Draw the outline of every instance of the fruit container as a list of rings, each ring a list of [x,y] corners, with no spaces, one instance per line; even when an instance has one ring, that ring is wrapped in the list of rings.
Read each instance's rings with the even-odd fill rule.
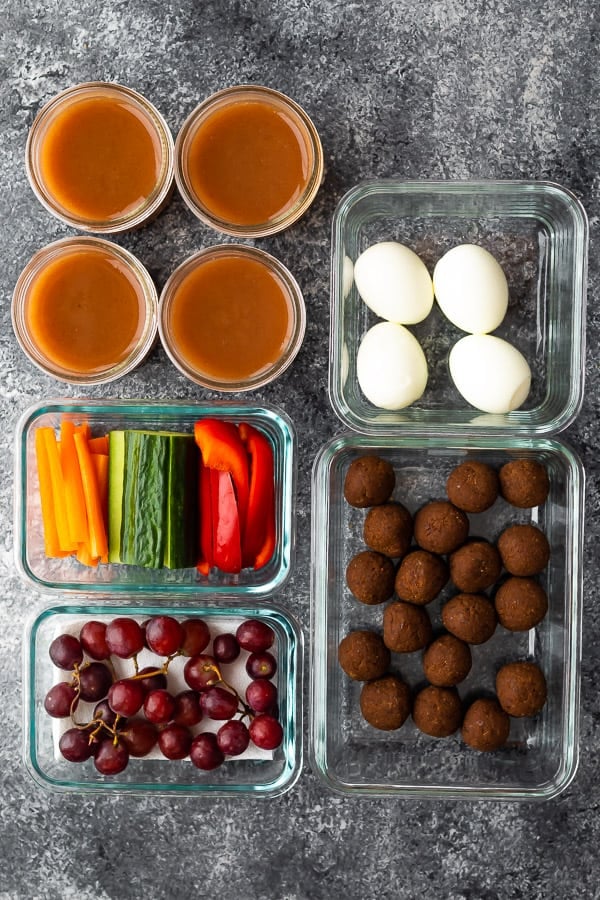
[[[361,433],[394,434],[461,434],[492,435],[507,432],[522,435],[544,435],[558,432],[572,422],[580,409],[583,391],[588,225],[585,211],[573,194],[554,183],[527,181],[405,181],[392,179],[361,182],[341,199],[333,218],[329,390],[334,410],[345,425]],[[509,292],[508,313],[493,334],[513,344],[528,361],[532,375],[530,392],[520,409],[504,414],[485,413],[469,405],[453,385],[448,368],[448,353],[464,334],[444,316],[436,302],[426,319],[408,327],[421,345],[428,364],[428,381],[423,395],[410,406],[392,411],[376,407],[363,396],[357,379],[356,355],[364,333],[379,320],[360,298],[352,278],[354,262],[366,248],[380,241],[394,241],[406,245],[420,257],[431,274],[437,261],[449,250],[459,244],[479,244],[492,253],[505,271]]]
[[[579,688],[584,471],[577,457],[565,443],[546,438],[440,437],[373,438],[346,434],[330,441],[317,456],[313,471],[312,518],[312,604],[311,743],[312,765],[325,784],[335,792],[370,797],[414,797],[540,801],[554,797],[567,787],[576,773],[578,754]],[[549,699],[537,717],[510,718],[510,736],[502,748],[489,753],[472,750],[462,741],[460,729],[448,738],[435,738],[418,731],[410,716],[397,731],[377,730],[362,719],[359,703],[362,682],[352,681],[338,664],[338,646],[348,631],[366,629],[381,633],[384,604],[368,606],[356,600],[345,584],[346,567],[353,556],[366,548],[362,531],[366,510],[349,506],[343,494],[347,469],[355,458],[372,453],[392,462],[397,480],[392,498],[404,504],[412,514],[428,501],[446,497],[446,480],[451,470],[465,459],[477,459],[497,467],[514,458],[535,458],[546,466],[551,487],[545,504],[532,509],[516,509],[500,497],[488,511],[470,515],[470,535],[494,541],[508,524],[536,523],[547,536],[551,549],[550,562],[538,578],[548,597],[548,612],[535,629],[512,633],[499,624],[490,640],[471,647],[473,666],[467,678],[457,686],[464,707],[476,697],[494,695],[496,670],[509,661],[534,660],[545,674]],[[391,653],[391,669],[408,683],[413,693],[425,685],[421,652]],[[441,629],[441,607],[457,591],[450,582],[427,607],[436,637]],[[493,600],[494,588],[487,591]]]
[[[87,605],[79,601],[46,607],[29,622],[24,640],[24,753],[27,767],[35,782],[48,789],[61,792],[83,792],[154,793],[175,796],[234,796],[274,797],[290,789],[298,778],[302,760],[302,635],[295,619],[271,602],[259,607],[232,599],[206,602],[196,595],[194,605],[162,602],[159,596],[141,598],[130,595],[111,606],[110,596],[104,596],[102,605]],[[259,748],[251,742],[242,756],[228,756],[213,770],[198,769],[187,756],[180,759],[166,758],[156,745],[145,757],[130,757],[126,767],[116,774],[100,774],[92,757],[77,763],[64,758],[59,748],[60,737],[72,725],[69,718],[49,717],[44,706],[46,695],[54,684],[72,679],[72,674],[56,667],[48,654],[52,640],[65,633],[79,636],[83,623],[93,620],[105,625],[117,618],[134,618],[139,624],[159,615],[167,615],[178,620],[201,620],[207,625],[212,640],[217,634],[235,632],[239,624],[248,619],[258,620],[272,630],[275,640],[270,650],[278,669],[271,678],[277,689],[277,716],[282,728],[281,743],[274,749]],[[249,681],[244,668],[250,653],[242,649],[236,662],[220,664],[221,676],[241,693]],[[175,657],[168,668],[168,687],[173,693],[190,689],[183,676],[185,657]],[[215,732],[225,723],[204,717],[200,723],[189,728],[193,735],[202,732]],[[133,674],[133,659],[120,659],[113,655],[111,659],[119,676]],[[74,713],[79,723],[88,722],[93,715],[93,704],[80,703]],[[164,660],[144,649],[138,656],[140,667]],[[85,653],[81,670],[92,660]],[[210,642],[204,652],[212,653],[214,645]],[[133,718],[144,719],[143,710]]]
[[[265,596],[280,588],[289,576],[294,552],[295,534],[294,512],[296,468],[296,440],[293,426],[285,414],[275,409],[228,403],[170,403],[147,401],[50,400],[42,402],[28,409],[22,416],[16,430],[15,461],[15,559],[20,575],[36,589],[46,591],[79,592],[85,596],[129,593],[182,595],[186,597],[238,595]],[[247,567],[237,574],[227,574],[215,568],[203,575],[193,566],[185,568],[145,568],[140,566],[101,563],[96,567],[82,565],[74,557],[50,558],[45,555],[35,443],[36,429],[49,426],[58,431],[62,420],[89,424],[93,436],[121,429],[194,433],[194,422],[207,417],[253,425],[267,436],[273,451],[275,494],[275,549],[269,561],[259,569]]]

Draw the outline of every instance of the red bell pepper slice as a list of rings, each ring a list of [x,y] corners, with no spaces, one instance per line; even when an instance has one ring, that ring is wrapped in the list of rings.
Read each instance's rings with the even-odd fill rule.
[[[199,469],[199,478],[198,489],[200,517],[199,543],[200,556],[197,568],[200,573],[207,576],[214,565],[212,504],[210,471],[200,460]]]
[[[273,449],[270,442],[264,434],[247,423],[240,423],[239,432],[250,458],[250,479],[248,511],[245,528],[242,535],[242,553],[244,566],[253,566],[256,570],[267,564],[273,554],[275,547],[275,483]]]
[[[240,521],[232,477],[229,472],[212,469],[210,471],[213,530],[213,553],[214,565],[224,573],[240,573],[242,566],[241,539]]]
[[[201,452],[203,462],[209,469],[229,473],[233,481],[239,514],[239,519],[242,531],[245,526],[249,497],[249,479],[248,460],[246,450],[239,434],[237,426],[233,423],[214,418],[206,418],[196,422],[194,428],[195,440]]]

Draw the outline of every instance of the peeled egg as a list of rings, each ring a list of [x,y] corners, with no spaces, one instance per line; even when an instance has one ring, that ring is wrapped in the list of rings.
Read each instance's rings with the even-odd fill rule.
[[[460,339],[453,347],[449,356],[450,374],[458,390],[468,403],[480,410],[488,413],[501,414],[516,410],[523,404],[529,393],[531,381],[531,371],[526,359],[513,345],[502,339],[488,334],[471,334]]]
[[[446,253],[436,264],[433,275],[433,282],[436,299],[444,315],[461,330],[474,334],[488,333],[496,329],[504,319],[508,304],[508,287],[506,277],[500,265],[493,255],[480,245],[464,244],[455,247]]]
[[[359,256],[354,265],[354,280],[359,294],[368,307],[379,317],[395,323],[412,324],[422,321],[430,313],[433,303],[433,286],[430,274],[421,259],[409,248],[397,242],[382,242],[372,245]]]
[[[380,322],[369,329],[362,339],[357,353],[357,375],[360,388],[369,401],[379,408],[394,410],[402,409],[420,398],[426,387],[428,375],[426,358],[420,345],[410,331],[400,324],[389,322]]]

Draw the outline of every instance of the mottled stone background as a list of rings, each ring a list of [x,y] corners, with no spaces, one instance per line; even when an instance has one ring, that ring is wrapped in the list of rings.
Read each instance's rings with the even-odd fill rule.
[[[590,898],[598,896],[599,789],[597,773],[600,737],[598,577],[599,498],[597,449],[600,384],[597,367],[599,266],[598,4],[592,0],[428,0],[373,0],[369,3],[298,0],[102,0],[4,0],[0,32],[1,220],[0,343],[0,581],[0,900],[16,898],[156,898],[204,896],[241,900],[345,898]],[[294,419],[300,440],[297,568],[282,597],[309,630],[310,469],[317,448],[340,428],[327,400],[330,220],[337,201],[350,186],[367,176],[466,178],[483,177],[551,179],[570,188],[585,202],[591,226],[587,393],[582,413],[567,435],[584,460],[588,475],[582,687],[581,763],[576,782],[556,801],[543,805],[354,801],[328,795],[306,764],[298,786],[279,800],[268,802],[51,795],[33,785],[21,759],[21,637],[24,620],[41,599],[21,584],[13,566],[12,503],[12,438],[17,416],[31,401],[61,395],[192,398],[203,395],[176,373],[159,348],[144,367],[106,390],[69,388],[39,374],[18,350],[10,324],[10,296],[18,273],[36,248],[69,232],[36,202],[26,182],[23,160],[27,130],[41,104],[65,86],[92,79],[117,80],[146,94],[176,131],[198,101],[219,88],[239,82],[260,82],[283,90],[305,106],[322,134],[327,168],[325,184],[309,214],[292,230],[262,244],[290,266],[304,290],[308,311],[307,340],[294,366],[281,381],[259,393],[256,399],[284,407]],[[218,241],[175,198],[165,213],[145,230],[118,239],[147,263],[160,288],[175,265],[200,246]]]

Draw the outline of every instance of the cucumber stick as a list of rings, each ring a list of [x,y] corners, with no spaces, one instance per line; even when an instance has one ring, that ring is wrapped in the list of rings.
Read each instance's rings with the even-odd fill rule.
[[[111,459],[109,485],[109,557],[111,561],[152,568],[167,566],[171,569],[195,565],[197,538],[196,522],[198,451],[192,435],[130,430],[122,432],[112,432],[110,437]],[[112,458],[113,440],[115,448],[114,466]]]
[[[121,562],[120,550],[121,546],[122,503],[123,493],[125,431],[114,431],[109,433],[109,487],[108,518],[109,562],[114,563]]]

